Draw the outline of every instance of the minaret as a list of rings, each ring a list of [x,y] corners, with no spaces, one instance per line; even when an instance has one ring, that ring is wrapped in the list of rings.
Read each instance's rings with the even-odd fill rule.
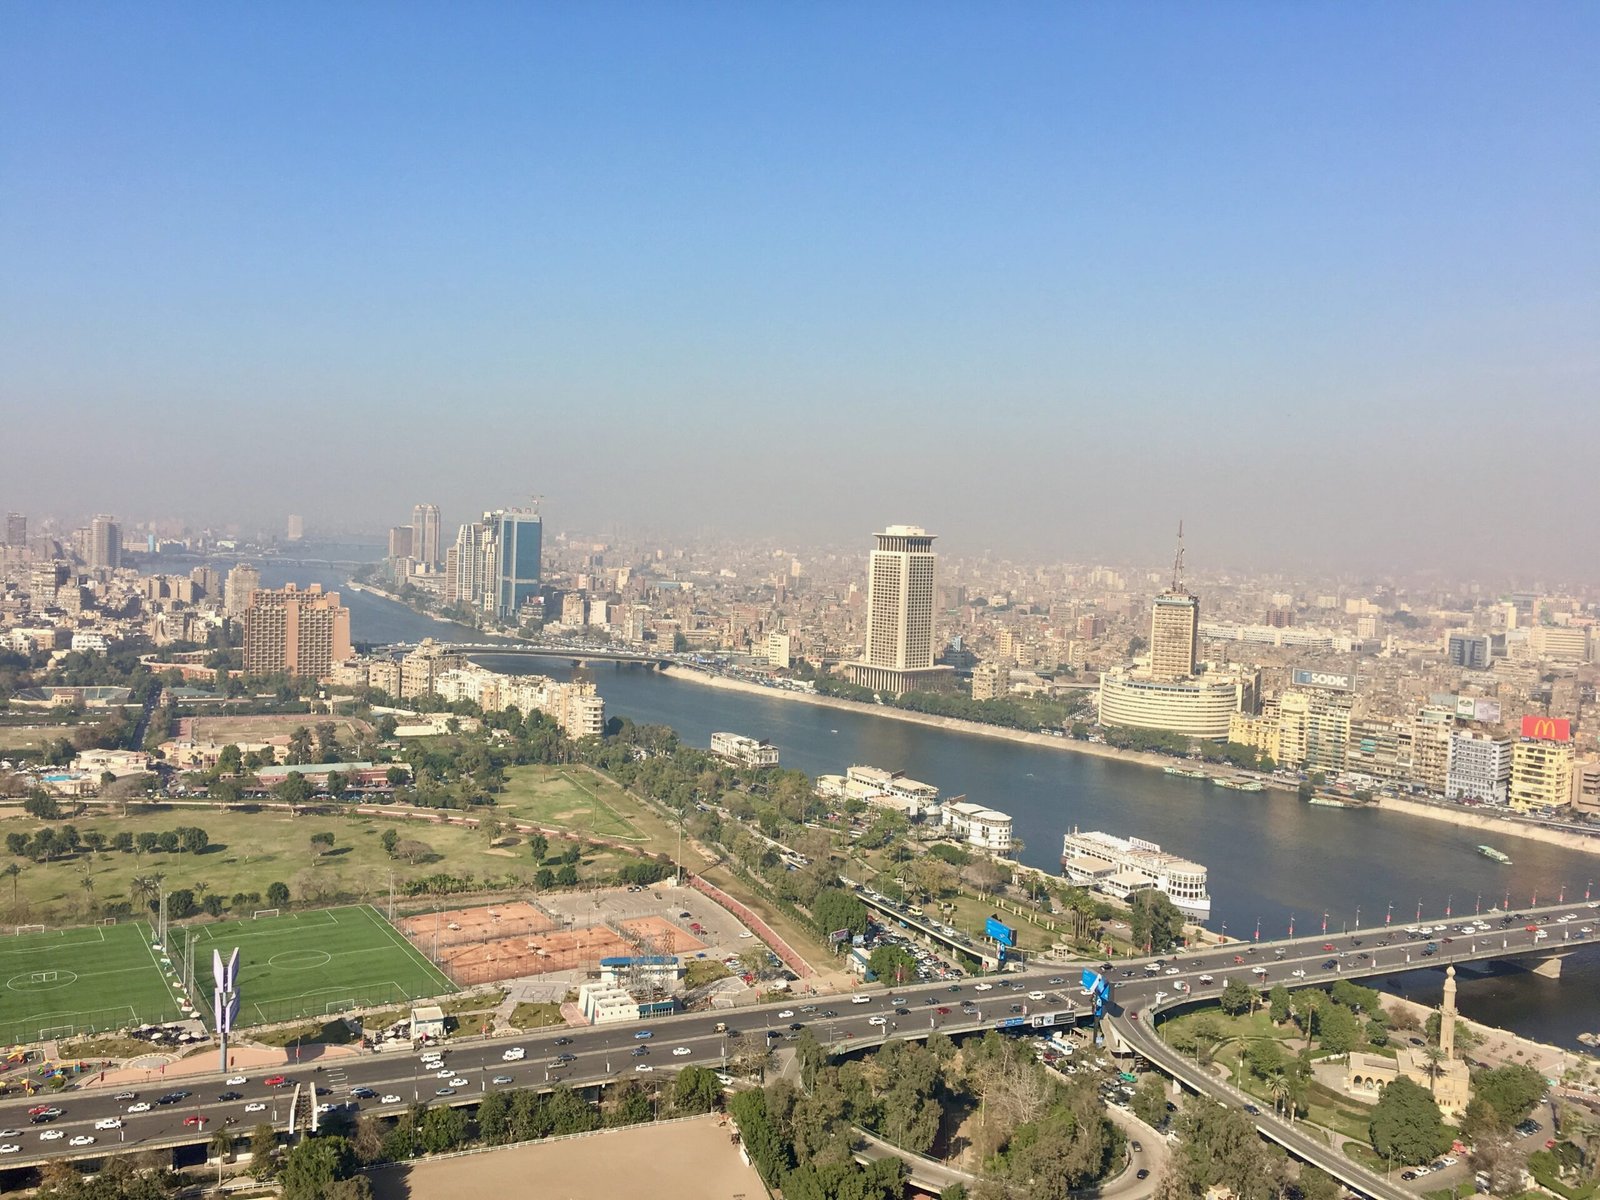
[[[1439,1043],[1442,1060],[1449,1061],[1453,1060],[1454,1042],[1454,1027],[1456,1019],[1456,972],[1454,966],[1450,964],[1447,968],[1442,1001]]]

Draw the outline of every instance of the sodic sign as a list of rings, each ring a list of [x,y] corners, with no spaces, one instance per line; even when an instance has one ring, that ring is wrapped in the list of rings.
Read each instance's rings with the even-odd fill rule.
[[[1566,742],[1571,740],[1570,722],[1566,719],[1541,716],[1524,715],[1521,722],[1521,736],[1526,739]]]
[[[1303,669],[1296,669],[1293,673],[1294,685],[1343,690],[1351,690],[1353,686],[1353,677],[1347,673],[1328,672]]]

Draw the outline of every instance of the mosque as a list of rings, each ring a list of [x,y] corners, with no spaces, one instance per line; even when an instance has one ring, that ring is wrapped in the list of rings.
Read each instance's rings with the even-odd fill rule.
[[[1401,1046],[1395,1058],[1359,1052],[1350,1053],[1344,1088],[1351,1095],[1374,1100],[1386,1085],[1398,1077],[1405,1077],[1430,1091],[1443,1116],[1453,1119],[1466,1109],[1470,1096],[1469,1068],[1455,1053],[1456,996],[1457,990],[1455,966],[1447,967],[1441,1011],[1439,1042],[1440,1060],[1435,1064],[1431,1063],[1425,1047]]]

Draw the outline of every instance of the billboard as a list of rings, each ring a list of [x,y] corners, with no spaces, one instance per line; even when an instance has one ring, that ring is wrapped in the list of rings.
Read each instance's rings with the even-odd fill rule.
[[[1015,930],[1005,925],[995,916],[991,915],[986,921],[985,928],[985,936],[1004,946],[1015,947],[1016,943],[1016,934]]]
[[[1348,673],[1303,669],[1294,669],[1293,674],[1293,682],[1295,686],[1321,688],[1348,691],[1353,689],[1355,681],[1353,676]]]
[[[1542,716],[1523,715],[1521,723],[1521,738],[1530,739],[1563,742],[1571,741],[1570,723],[1567,719]]]
[[[1501,704],[1497,699],[1479,698],[1474,699],[1474,710],[1473,719],[1487,724],[1499,724],[1502,718]]]
[[[1475,720],[1475,698],[1468,696],[1458,696],[1455,700],[1455,715],[1459,720]]]

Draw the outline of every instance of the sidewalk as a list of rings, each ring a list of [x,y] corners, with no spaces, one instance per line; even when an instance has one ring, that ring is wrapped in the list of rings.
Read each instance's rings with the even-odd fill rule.
[[[155,1054],[132,1060],[125,1066],[82,1078],[74,1090],[106,1088],[120,1089],[219,1073],[218,1061],[215,1048],[185,1058],[162,1061],[166,1056]],[[302,1048],[298,1056],[291,1050],[253,1046],[229,1047],[229,1071],[245,1072],[314,1066],[333,1060],[359,1057],[361,1052],[353,1046],[310,1045]]]

